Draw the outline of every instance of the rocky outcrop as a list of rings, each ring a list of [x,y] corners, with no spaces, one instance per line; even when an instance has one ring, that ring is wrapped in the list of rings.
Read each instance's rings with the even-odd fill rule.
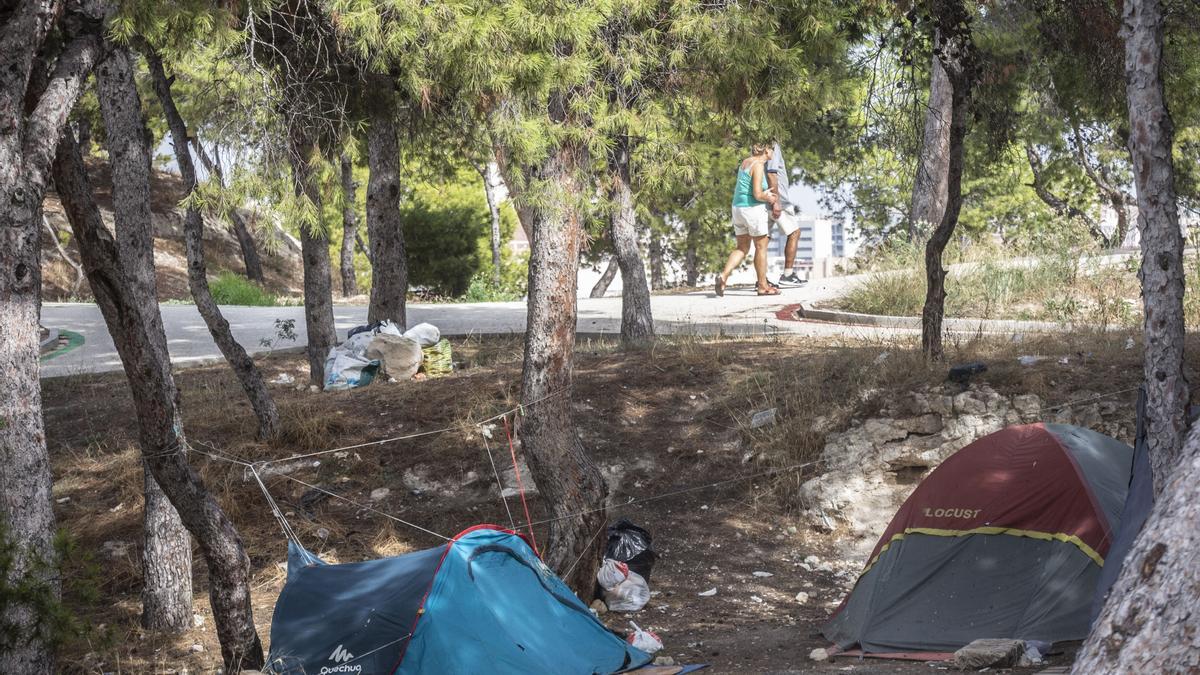
[[[964,390],[950,384],[919,390],[886,404],[877,416],[853,421],[847,430],[828,434],[822,456],[824,472],[802,485],[801,497],[805,518],[813,528],[845,534],[850,555],[866,556],[895,512],[920,481],[948,456],[976,439],[1012,424],[1051,422],[1079,425],[1131,443],[1135,418],[1132,405],[1124,400],[1101,399],[1095,392],[1079,391],[1063,397],[1072,404],[1051,406],[1034,394],[1003,395],[986,385],[973,385]]]

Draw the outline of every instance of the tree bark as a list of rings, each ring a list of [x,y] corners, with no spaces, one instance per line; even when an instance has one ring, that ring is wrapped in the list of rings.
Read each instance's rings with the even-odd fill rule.
[[[243,260],[246,277],[250,280],[260,283],[265,283],[265,279],[260,256],[258,252],[256,243],[250,228],[235,206],[229,211],[228,215],[238,241]],[[193,137],[189,139],[193,148],[195,148],[205,170],[216,177],[223,189],[225,185],[223,172],[218,155],[215,161],[210,157],[197,138]]]
[[[399,204],[400,192],[398,142],[395,120],[395,98],[391,93],[385,91],[378,94],[370,106],[367,136],[369,175],[367,191],[366,217],[372,264],[372,281],[368,311],[368,322],[390,320],[402,329],[406,328],[406,297],[408,281],[407,266]]]
[[[643,346],[654,341],[654,330],[650,294],[643,261],[639,253],[634,199],[631,185],[630,162],[631,145],[628,136],[623,135],[618,138],[608,159],[611,205],[613,209],[610,220],[610,235],[615,251],[614,256],[620,267],[622,282],[622,308],[621,341],[626,346]]]
[[[59,233],[56,227],[52,225],[43,213],[40,219],[51,238],[59,255],[76,273],[76,278],[72,285],[71,292],[71,297],[77,297],[80,289],[86,278],[82,265],[71,258],[63,246],[59,238]]]
[[[348,155],[344,153],[340,157],[341,181],[343,193],[343,207],[342,211],[343,229],[339,266],[340,270],[343,297],[353,296],[358,294],[354,264],[354,245],[358,231],[358,221],[355,207],[356,191],[356,184],[353,178],[353,167]]]
[[[280,426],[278,410],[260,372],[247,352],[233,337],[230,327],[213,298],[208,284],[203,239],[204,224],[202,215],[196,207],[190,206],[186,209],[184,221],[185,249],[188,265],[188,283],[195,304],[216,344],[237,378],[251,405],[257,420],[259,439],[270,439],[278,434]],[[145,54],[155,91],[167,121],[186,196],[190,195],[199,185],[190,152],[186,125],[175,104],[171,90],[172,81],[166,77],[160,57],[148,47]]]
[[[506,180],[509,186],[539,185],[547,192],[531,195],[514,187],[513,197],[524,224],[530,228],[531,242],[527,323],[522,378],[522,400],[531,412],[521,418],[520,435],[522,447],[547,508],[555,520],[549,525],[549,539],[544,556],[548,564],[583,598],[591,598],[604,538],[596,536],[606,523],[604,507],[608,488],[576,436],[571,409],[572,374],[577,313],[577,274],[583,233],[579,206],[583,201],[583,186],[579,176],[582,150],[565,144],[554,149],[548,158],[536,164],[522,166],[523,181]],[[499,156],[502,171],[510,171],[502,151]]]
[[[499,196],[496,191],[497,186],[493,179],[498,179],[498,168],[493,160],[487,163],[475,166],[483,181],[486,201],[488,205],[491,222],[490,240],[492,257],[492,277],[493,285],[498,288],[502,282],[502,265],[501,248],[502,244],[501,219],[499,207]]]
[[[153,227],[150,200],[150,150],[140,99],[136,90],[134,56],[125,48],[117,47],[97,68],[97,94],[105,127],[112,178],[112,191],[118,244],[123,262],[125,289],[131,301],[142,305],[136,314],[137,324],[113,335],[114,341],[130,339],[132,332],[144,335],[142,349],[127,345],[122,355],[137,411],[140,444],[145,455],[186,448],[178,405],[178,393],[172,376],[164,329],[158,307],[154,270]],[[150,473],[146,471],[143,567],[143,625],[158,630],[181,631],[191,627],[191,544],[181,520]]]
[[[1093,166],[1087,156],[1084,140],[1078,124],[1075,120],[1070,119],[1077,161],[1102,195],[1107,199],[1117,218],[1117,224],[1112,237],[1105,237],[1101,232],[1099,240],[1102,245],[1112,247],[1120,246],[1128,231],[1128,214],[1127,207],[1137,202],[1123,189],[1116,185],[1102,165],[1098,168]]]
[[[333,312],[331,271],[328,236],[322,229],[322,224],[318,223],[314,226],[302,225],[300,231],[307,340],[306,353],[308,357],[311,383],[322,388],[325,379],[324,364],[330,348],[336,344],[336,333]],[[308,162],[315,146],[300,131],[292,130],[290,158],[292,162],[293,185],[297,198],[306,197],[320,213],[321,196]]]
[[[1147,437],[1156,493],[1161,493],[1180,454],[1187,427],[1188,384],[1184,372],[1185,323],[1183,305],[1185,281],[1182,237],[1178,218],[1172,150],[1175,132],[1164,94],[1161,67],[1163,44],[1162,8],[1160,0],[1127,0],[1125,4],[1126,86],[1130,123],[1129,147],[1133,163],[1143,258],[1140,272],[1144,310],[1144,374],[1147,391]]]
[[[1192,429],[1182,453],[1182,458],[1162,480],[1163,488],[1148,519],[1127,555],[1119,576],[1087,639],[1078,653],[1071,672],[1080,675],[1096,673],[1194,673],[1200,671],[1200,631],[1196,630],[1200,582],[1200,512],[1200,426]]]
[[[932,360],[939,360],[943,357],[942,326],[944,311],[946,270],[942,266],[942,254],[956,227],[962,202],[961,183],[964,164],[964,150],[968,121],[968,106],[975,75],[974,61],[975,57],[969,14],[961,0],[934,0],[932,4],[935,27],[934,50],[951,83],[952,99],[949,135],[949,160],[947,178],[947,201],[944,214],[926,245],[925,256],[927,292],[922,314],[922,347],[926,357]]]
[[[913,242],[918,241],[922,233],[942,222],[948,200],[948,183],[950,156],[950,134],[953,100],[953,88],[945,68],[935,53],[932,58],[930,74],[930,93],[926,108],[923,138],[915,176],[909,214],[909,239]]]
[[[686,225],[686,239],[685,266],[686,282],[689,287],[696,287],[699,279],[698,240],[700,232],[700,224],[698,220],[692,219]]]
[[[589,293],[589,298],[601,298],[605,296],[609,287],[619,271],[619,265],[616,254],[613,254],[609,259],[600,277],[595,283]]]
[[[187,461],[182,447],[163,447],[161,452],[147,453],[143,446],[143,459],[200,546],[208,567],[210,601],[225,663],[230,670],[261,667],[264,663],[261,644],[255,631],[249,592],[249,561],[237,531]],[[144,328],[143,311],[154,304],[136,301],[125,271],[127,256],[105,227],[92,195],[84,164],[72,137],[67,133],[60,143],[54,167],[55,182],[73,230],[94,296],[117,346],[127,373],[153,358],[148,355],[156,348]],[[139,411],[146,397],[159,409],[158,418],[178,418],[176,398],[156,399],[146,381],[154,379],[162,386],[163,370],[146,363],[145,377],[128,377]]]
[[[650,288],[653,290],[659,290],[665,287],[665,278],[664,251],[660,235],[652,229],[650,233],[649,246]]]
[[[61,10],[59,2],[40,0],[9,6],[0,21],[0,140],[0,544],[9,560],[0,579],[6,601],[0,607],[0,621],[5,627],[5,643],[0,652],[0,673],[48,673],[56,670],[43,608],[60,600],[60,574],[54,541],[55,523],[51,498],[52,481],[43,423],[39,375],[40,235],[41,206],[56,143],[101,50],[96,35],[63,36],[65,44],[48,79],[32,87],[33,71],[43,66],[36,58]]]

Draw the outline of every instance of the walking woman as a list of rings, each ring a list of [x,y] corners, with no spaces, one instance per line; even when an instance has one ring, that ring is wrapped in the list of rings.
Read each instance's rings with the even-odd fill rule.
[[[742,262],[749,252],[752,241],[755,249],[753,262],[757,278],[757,295],[777,295],[781,292],[767,281],[767,252],[770,228],[770,207],[778,199],[768,188],[765,165],[770,156],[771,146],[764,144],[754,144],[751,156],[743,160],[739,166],[731,207],[731,221],[737,243],[735,250],[731,252],[724,270],[716,279],[716,296],[723,296],[730,275]]]

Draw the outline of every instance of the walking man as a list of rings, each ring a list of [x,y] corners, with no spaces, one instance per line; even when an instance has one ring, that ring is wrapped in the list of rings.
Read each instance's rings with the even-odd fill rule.
[[[771,190],[779,199],[771,206],[771,222],[778,225],[786,238],[784,249],[784,269],[779,283],[796,286],[807,283],[798,276],[795,270],[796,255],[800,236],[800,223],[798,215],[799,208],[789,195],[790,181],[779,143],[774,143],[771,157],[766,164],[767,179]]]

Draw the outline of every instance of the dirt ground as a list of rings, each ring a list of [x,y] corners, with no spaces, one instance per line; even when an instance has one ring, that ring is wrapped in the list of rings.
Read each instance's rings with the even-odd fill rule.
[[[849,588],[863,561],[841,555],[836,536],[807,531],[795,516],[794,490],[813,469],[761,474],[815,458],[824,438],[813,431],[816,416],[844,421],[869,412],[883,396],[945,377],[945,366],[925,366],[908,344],[762,339],[662,340],[654,350],[624,353],[610,343],[583,341],[578,345],[574,405],[580,438],[612,487],[611,504],[648,500],[610,510],[611,518],[625,516],[654,533],[659,560],[652,574],[652,602],[636,615],[603,614],[610,628],[626,631],[630,619],[662,636],[665,654],[682,663],[710,663],[712,672],[930,672],[927,663],[842,659],[820,664],[808,659],[812,649],[828,646],[818,629]],[[272,385],[286,428],[281,438],[269,444],[253,440],[253,419],[233,376],[220,364],[178,371],[187,434],[195,450],[193,461],[241,531],[252,562],[254,611],[261,635],[269,645],[271,612],[285,577],[286,541],[258,489],[240,467],[199,453],[256,459],[278,458],[448,427],[451,432],[322,454],[265,481],[305,545],[330,562],[363,560],[437,546],[440,540],[352,504],[315,493],[295,478],[448,536],[476,523],[508,523],[476,421],[515,407],[519,390],[521,342],[516,339],[454,343],[458,371],[445,379],[377,384],[349,392],[317,393],[302,384]],[[43,389],[59,523],[67,535],[66,603],[78,619],[80,634],[62,647],[62,667],[69,672],[216,672],[220,651],[208,606],[204,561],[194,558],[196,628],[175,639],[147,635],[138,627],[139,552],[142,479],[132,404],[121,372],[46,380]],[[1015,366],[1016,353],[1076,350],[1057,340],[1043,344],[979,343],[950,345],[951,359],[986,358],[994,364],[982,377],[1000,391],[1034,391],[1052,401],[1089,382],[1108,391],[1140,377],[1139,350],[1123,350],[1124,336],[1088,337],[1093,363],[1032,369]],[[291,352],[259,359],[266,377],[308,380],[302,356]],[[747,420],[754,411],[777,407],[779,424],[751,431]],[[511,465],[499,426],[491,446],[501,467]],[[545,513],[537,497],[529,501],[535,523]],[[391,492],[373,503],[370,494],[380,487]]]

